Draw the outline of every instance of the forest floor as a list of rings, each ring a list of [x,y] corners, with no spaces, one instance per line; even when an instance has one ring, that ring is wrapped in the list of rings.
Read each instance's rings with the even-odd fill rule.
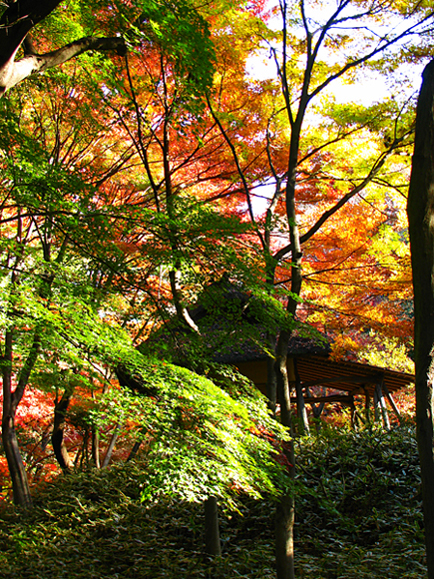
[[[27,579],[97,579],[101,578],[168,579],[274,579],[273,513],[274,507],[272,500],[239,499],[238,511],[223,511],[221,519],[222,556],[214,559],[203,554],[203,513],[200,505],[165,499],[151,504],[141,502],[137,474],[140,463],[98,471],[94,470],[60,477],[37,491],[33,510],[27,515],[5,504],[0,513],[0,577]],[[413,427],[403,426],[389,432],[343,432],[330,429],[321,434],[297,440],[298,476],[296,493],[297,519],[295,534],[296,574],[298,578],[333,579],[420,579],[426,575],[423,538],[419,468]]]

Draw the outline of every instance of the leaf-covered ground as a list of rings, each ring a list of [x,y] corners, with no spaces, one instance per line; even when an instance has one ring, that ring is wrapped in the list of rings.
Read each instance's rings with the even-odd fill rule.
[[[1,578],[64,579],[130,578],[207,579],[274,579],[273,542],[273,502],[248,500],[241,501],[239,513],[226,513],[222,518],[223,556],[213,560],[203,554],[203,517],[200,505],[171,502],[152,504],[140,503],[139,470],[141,465],[137,464],[68,476],[49,484],[37,494],[33,511],[27,516],[4,507],[0,522],[0,574]],[[404,427],[389,433],[338,433],[331,431],[322,436],[298,441],[299,472],[297,495],[296,563],[297,577],[321,579],[421,578],[425,576],[423,536],[417,453],[412,429]]]

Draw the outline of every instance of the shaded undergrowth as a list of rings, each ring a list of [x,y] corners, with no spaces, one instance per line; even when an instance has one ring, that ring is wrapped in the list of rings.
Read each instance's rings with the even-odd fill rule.
[[[223,551],[222,558],[212,559],[203,554],[203,515],[201,505],[169,500],[153,504],[140,502],[143,466],[138,462],[127,466],[117,466],[109,470],[80,473],[60,478],[40,489],[35,499],[34,509],[26,515],[7,507],[3,508],[0,524],[0,576],[39,579],[153,578],[270,579],[275,577],[273,547],[273,502],[239,498],[239,512],[223,512],[221,524]],[[391,432],[357,433],[328,431],[321,436],[298,440],[298,470],[296,544],[296,576],[320,579],[419,578],[425,576],[419,469],[413,429],[403,426]]]

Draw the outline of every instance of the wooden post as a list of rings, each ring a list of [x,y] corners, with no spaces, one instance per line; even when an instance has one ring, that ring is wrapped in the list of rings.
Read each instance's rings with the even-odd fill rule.
[[[382,386],[382,382],[379,382],[381,383],[376,384],[376,388],[377,396],[379,403],[383,420],[384,425],[387,430],[390,430],[390,420],[389,420],[387,408],[383,393]]]
[[[366,424],[367,422],[369,429],[371,425],[370,414],[370,395],[368,390],[366,386],[362,386],[365,394],[365,410]]]
[[[374,421],[379,423],[380,419],[380,414],[381,410],[379,398],[378,393],[377,385],[375,385],[374,392]]]
[[[401,423],[401,416],[398,408],[394,400],[385,383],[383,383],[383,389],[390,404],[393,410],[397,417],[399,423]]]
[[[354,396],[352,395],[350,395],[350,406],[351,426],[354,431],[356,427],[356,409],[354,401]]]
[[[297,409],[298,417],[300,418],[300,422],[302,427],[303,433],[310,433],[310,428],[305,404],[301,385],[298,379],[295,384],[296,388],[297,402]]]
[[[319,404],[313,404],[312,402],[311,406],[315,420],[315,426],[318,433],[319,433],[321,428],[321,424],[319,420],[322,412],[325,406],[324,402],[323,402]],[[311,397],[309,387],[306,387],[305,390],[308,397]]]

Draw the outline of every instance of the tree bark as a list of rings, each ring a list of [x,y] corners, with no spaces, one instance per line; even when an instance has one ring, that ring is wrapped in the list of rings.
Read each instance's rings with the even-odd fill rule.
[[[28,508],[32,507],[32,502],[27,475],[18,444],[15,427],[15,421],[17,408],[24,392],[24,388],[20,388],[20,383],[14,391],[12,391],[12,355],[13,333],[10,329],[5,335],[5,352],[2,358],[3,398],[2,429],[2,439],[11,478],[13,491],[13,499],[15,504]]]
[[[213,556],[221,556],[221,546],[219,530],[219,524],[217,498],[213,497],[210,497],[204,501],[205,521],[205,543],[206,553]]]
[[[69,456],[64,440],[64,433],[66,424],[65,419],[66,412],[70,402],[72,394],[65,391],[62,396],[61,400],[55,404],[53,429],[51,437],[52,444],[55,456],[63,472],[67,473],[71,471],[73,467],[73,464]]]
[[[103,460],[101,468],[106,468],[108,465],[110,461],[118,437],[120,433],[121,428],[119,424],[116,424],[115,429],[112,435],[110,442]]]
[[[113,51],[120,55],[126,55],[126,44],[122,37],[101,38],[89,37],[82,38],[58,49],[45,54],[37,54],[32,50],[21,59],[15,60],[18,50],[28,34],[36,25],[45,18],[60,4],[60,0],[16,0],[5,10],[0,19],[0,96],[5,92],[32,74],[60,65],[78,55],[91,50],[102,51]]]
[[[425,536],[427,553],[428,577],[434,579],[434,494],[432,490],[434,486],[434,455],[433,451],[434,433],[433,427],[434,333],[434,59],[425,67],[417,108],[415,142],[407,210],[409,222],[411,256],[413,275],[414,301],[416,394],[417,439],[421,469]]]
[[[275,416],[277,399],[277,389],[276,376],[274,366],[274,359],[269,357],[267,360],[267,383],[266,390],[268,402],[268,406],[274,416]]]
[[[15,504],[28,508],[32,507],[32,502],[27,474],[25,468],[19,449],[17,440],[15,427],[16,407],[12,402],[9,394],[11,391],[11,386],[9,378],[3,375],[3,406],[2,429],[2,439],[12,483],[13,491],[13,499]]]

